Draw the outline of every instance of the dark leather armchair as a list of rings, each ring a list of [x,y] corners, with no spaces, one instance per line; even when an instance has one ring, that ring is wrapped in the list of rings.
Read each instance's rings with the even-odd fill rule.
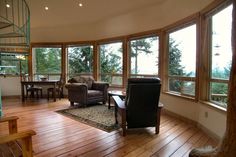
[[[89,104],[100,102],[104,102],[102,103],[105,104],[107,100],[107,93],[109,85],[108,83],[100,82],[95,82],[95,80],[90,76],[81,76],[79,77],[70,79],[68,84],[65,85],[65,86],[68,90],[68,98],[72,106],[74,105],[74,102],[76,102],[85,106]]]
[[[118,123],[121,125],[123,132],[123,136],[127,135],[126,134],[126,127],[129,128],[135,128],[152,127],[156,127],[155,131],[157,135],[159,133],[160,117],[160,116],[162,105],[159,105],[160,90],[161,88],[160,80],[157,78],[129,78],[128,80],[127,91],[125,100],[121,100],[119,96],[113,96],[113,98],[115,102],[115,111],[116,123]]]

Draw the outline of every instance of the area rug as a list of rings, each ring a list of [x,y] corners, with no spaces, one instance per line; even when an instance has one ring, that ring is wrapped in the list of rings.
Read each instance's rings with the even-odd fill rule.
[[[119,128],[115,123],[114,110],[114,108],[108,109],[108,107],[104,105],[92,105],[94,106],[82,107],[77,107],[55,111],[61,114],[74,119],[78,121],[89,125],[105,131],[110,132],[115,130]]]

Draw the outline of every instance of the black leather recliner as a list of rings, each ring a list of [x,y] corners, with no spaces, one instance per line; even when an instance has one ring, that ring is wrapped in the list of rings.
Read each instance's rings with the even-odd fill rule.
[[[160,133],[159,132],[160,118],[160,114],[162,106],[159,102],[160,92],[161,87],[160,80],[159,78],[129,78],[128,80],[127,91],[125,100],[120,99],[118,96],[113,96],[113,98],[115,102],[115,111],[116,123],[120,124],[123,130],[123,136],[127,135],[126,134],[126,127],[129,128],[135,128],[152,127],[156,127],[156,134]],[[118,120],[121,119],[119,123]],[[120,116],[120,118],[117,117]]]

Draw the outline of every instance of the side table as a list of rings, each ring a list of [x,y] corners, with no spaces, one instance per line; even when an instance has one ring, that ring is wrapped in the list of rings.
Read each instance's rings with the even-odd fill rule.
[[[117,90],[110,90],[112,91],[108,91],[108,109],[110,109],[110,101],[112,100],[110,100],[112,96],[118,96],[122,99],[124,99],[126,96],[126,92],[125,91]]]

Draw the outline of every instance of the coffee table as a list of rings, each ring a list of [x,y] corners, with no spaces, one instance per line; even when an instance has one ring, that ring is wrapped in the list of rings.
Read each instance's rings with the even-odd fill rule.
[[[109,91],[108,92],[108,109],[110,109],[110,102],[111,96],[118,96],[122,99],[124,99],[126,96],[126,92],[125,91],[117,90],[111,90]]]

